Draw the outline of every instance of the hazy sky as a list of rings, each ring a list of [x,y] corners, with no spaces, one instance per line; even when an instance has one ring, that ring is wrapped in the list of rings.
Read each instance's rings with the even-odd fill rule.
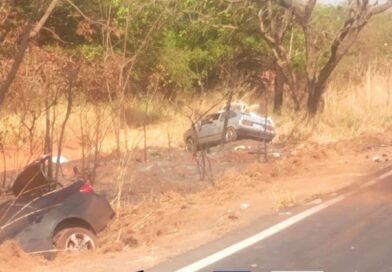
[[[344,2],[344,0],[319,0],[319,3],[328,4],[335,4]]]
[[[343,3],[347,0],[318,0],[319,3],[328,4],[338,4]],[[376,2],[378,0],[370,0],[369,3],[373,3],[372,4]],[[384,0],[379,0],[378,3],[383,3],[386,1]]]

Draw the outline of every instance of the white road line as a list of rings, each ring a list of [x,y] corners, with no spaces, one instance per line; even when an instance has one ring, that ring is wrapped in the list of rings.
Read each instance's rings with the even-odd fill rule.
[[[215,253],[191,264],[184,267],[175,272],[194,272],[206,267],[223,259],[237,252],[263,240],[311,216],[333,205],[358,192],[362,189],[376,184],[392,174],[392,170],[364,184],[357,189],[343,195],[336,197],[321,204],[313,207],[287,219],[254,235]]]

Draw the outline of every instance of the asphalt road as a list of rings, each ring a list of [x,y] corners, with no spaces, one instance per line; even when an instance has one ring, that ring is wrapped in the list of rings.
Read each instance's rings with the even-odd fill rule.
[[[340,196],[325,200],[328,205],[319,209],[316,208],[322,204],[308,208],[303,207],[297,211],[299,215],[304,214],[310,209],[316,209],[303,218],[269,235],[240,250],[231,250],[233,246],[261,232],[267,228],[272,228],[282,221],[290,221],[290,219],[274,218],[265,219],[255,223],[241,233],[234,233],[220,240],[178,257],[151,270],[163,272],[168,271],[246,271],[259,272],[269,271],[318,271],[341,272],[392,272],[392,176],[384,174],[390,172],[384,171],[383,178],[369,177],[368,184],[377,179],[378,183],[362,189],[353,193],[344,193]],[[203,262],[208,257],[201,269],[196,269],[190,265]]]

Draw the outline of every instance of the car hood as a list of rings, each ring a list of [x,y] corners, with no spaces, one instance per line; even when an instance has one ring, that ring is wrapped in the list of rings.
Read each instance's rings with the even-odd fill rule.
[[[45,159],[41,159],[33,162],[25,167],[15,180],[12,186],[12,190],[13,194],[17,197],[28,194],[32,194],[45,188],[50,185],[50,180],[45,176],[42,168],[44,165]]]

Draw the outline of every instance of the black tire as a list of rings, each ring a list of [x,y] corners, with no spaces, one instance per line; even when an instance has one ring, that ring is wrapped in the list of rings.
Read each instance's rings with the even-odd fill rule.
[[[60,231],[56,233],[53,239],[54,244],[55,248],[59,250],[82,251],[91,251],[97,248],[97,239],[94,233],[89,230],[85,228],[77,227],[73,227],[71,228],[67,228]]]
[[[193,152],[195,148],[195,144],[193,139],[192,137],[188,137],[186,140],[186,151],[191,152]]]
[[[237,140],[238,136],[236,130],[234,128],[230,127],[228,127],[226,133],[225,138],[226,142],[231,142]]]

